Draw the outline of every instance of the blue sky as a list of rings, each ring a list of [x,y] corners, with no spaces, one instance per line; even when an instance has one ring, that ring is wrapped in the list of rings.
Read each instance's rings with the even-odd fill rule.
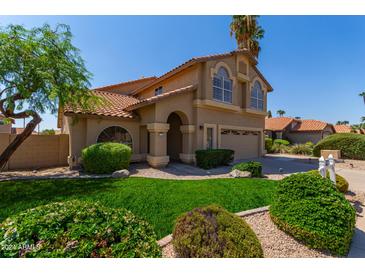
[[[334,123],[338,120],[347,120],[353,123],[358,123],[361,116],[365,116],[365,107],[357,93],[365,89],[365,16],[262,16],[259,21],[265,30],[265,36],[261,43],[262,50],[259,60],[259,68],[275,89],[268,97],[268,108],[275,114],[278,109],[284,109],[288,116],[299,116],[303,118],[323,120]],[[0,25],[15,24],[22,24],[28,27],[39,26],[46,22],[51,24],[64,23],[70,25],[74,36],[74,44],[79,48],[88,68],[93,74],[92,86],[96,87],[153,75],[158,76],[194,56],[219,53],[233,50],[236,46],[235,41],[229,34],[230,16],[17,16],[0,16]],[[56,128],[56,116],[45,114],[40,129]],[[17,121],[16,126],[22,126],[23,121]]]

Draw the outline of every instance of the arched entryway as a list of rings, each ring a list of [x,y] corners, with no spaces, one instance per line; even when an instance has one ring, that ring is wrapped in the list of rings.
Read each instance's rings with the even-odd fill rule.
[[[167,122],[169,125],[169,129],[167,133],[167,154],[169,157],[171,162],[172,161],[179,161],[180,159],[180,153],[182,153],[182,146],[183,142],[182,140],[183,136],[181,131],[180,128],[183,124],[181,119],[179,115],[175,112],[170,114],[167,120]]]

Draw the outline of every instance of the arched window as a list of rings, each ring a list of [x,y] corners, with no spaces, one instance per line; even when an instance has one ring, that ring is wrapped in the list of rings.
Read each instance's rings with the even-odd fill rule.
[[[132,149],[132,140],[131,136],[127,130],[121,127],[117,126],[113,126],[107,128],[102,131],[98,137],[97,142],[97,143],[104,142],[113,142],[125,144],[131,147]]]
[[[255,81],[254,85],[251,92],[251,97],[250,104],[251,108],[257,109],[260,110],[264,110],[264,94],[262,90],[261,84],[257,81]]]
[[[213,99],[216,100],[229,103],[232,103],[232,81],[229,77],[229,75],[226,69],[222,67],[220,67],[217,74],[213,77]]]

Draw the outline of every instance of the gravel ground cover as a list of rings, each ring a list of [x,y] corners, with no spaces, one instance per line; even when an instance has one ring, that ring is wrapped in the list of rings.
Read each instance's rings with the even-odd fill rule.
[[[316,250],[310,249],[282,231],[278,229],[274,223],[270,220],[269,212],[262,212],[243,217],[255,232],[261,243],[264,253],[264,257],[269,258],[330,258],[331,256]],[[162,251],[165,258],[172,258],[176,257],[172,244],[170,243],[164,247]]]

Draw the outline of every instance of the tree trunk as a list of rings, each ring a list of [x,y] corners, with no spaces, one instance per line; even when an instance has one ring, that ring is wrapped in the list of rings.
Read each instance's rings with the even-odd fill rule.
[[[35,112],[30,115],[34,118],[27,124],[27,125],[21,134],[18,134],[16,137],[8,146],[2,153],[0,156],[0,167],[2,171],[6,164],[9,160],[12,155],[17,149],[32,133],[36,127],[42,120],[40,116],[36,113]]]

